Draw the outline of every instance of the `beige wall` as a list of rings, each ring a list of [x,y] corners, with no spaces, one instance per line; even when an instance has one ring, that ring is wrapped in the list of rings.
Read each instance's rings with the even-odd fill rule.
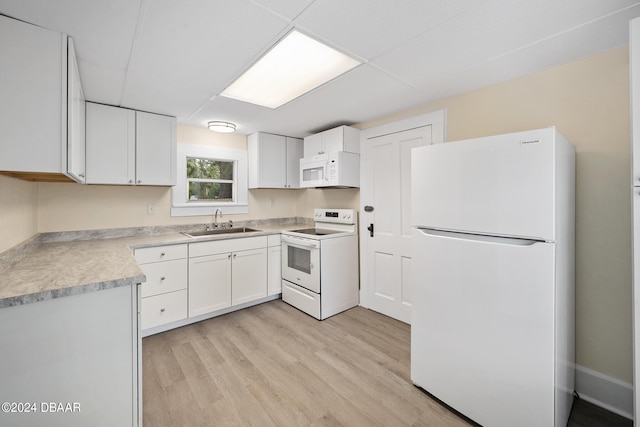
[[[449,141],[555,125],[576,147],[576,347],[578,364],[628,382],[632,383],[631,238],[630,199],[630,147],[628,47],[624,46],[592,57],[510,81],[422,106],[358,126],[364,128],[443,108],[447,108],[447,137]]]
[[[37,196],[38,184],[20,180],[0,175],[0,253],[30,238],[38,232],[37,227]]]

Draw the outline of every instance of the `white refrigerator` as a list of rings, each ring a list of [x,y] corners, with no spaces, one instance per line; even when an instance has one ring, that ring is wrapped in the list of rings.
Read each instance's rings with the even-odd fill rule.
[[[542,129],[421,147],[412,150],[412,272],[411,375],[413,383],[462,414],[486,427],[565,426],[571,409],[574,387],[574,147],[553,127]]]

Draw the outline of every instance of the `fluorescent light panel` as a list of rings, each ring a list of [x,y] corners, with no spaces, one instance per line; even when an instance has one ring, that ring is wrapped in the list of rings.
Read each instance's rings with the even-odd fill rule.
[[[233,83],[222,92],[221,96],[267,107],[274,109],[304,94],[361,64],[360,62],[321,43],[299,32],[294,30],[281,40],[267,53]]]

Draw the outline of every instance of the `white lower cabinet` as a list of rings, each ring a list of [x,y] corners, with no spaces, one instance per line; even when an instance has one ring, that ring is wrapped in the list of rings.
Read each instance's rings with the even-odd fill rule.
[[[267,295],[269,296],[279,294],[282,292],[281,281],[281,273],[282,269],[281,260],[282,253],[281,244],[281,235],[268,235],[268,248],[267,261],[268,265],[267,270],[268,275],[267,282]]]
[[[146,282],[142,284],[141,289],[142,298],[141,307],[141,329],[145,330],[187,318],[187,284],[188,248],[185,244],[135,249],[135,256],[147,278]]]
[[[231,254],[224,253],[212,255],[189,258],[189,317],[193,317],[226,308],[231,306]]]
[[[142,298],[141,313],[141,328],[144,330],[187,318],[187,289],[182,290],[145,298]]]
[[[237,305],[259,299],[267,296],[267,250],[265,246],[259,249],[236,252],[232,254],[232,284],[231,288],[232,300],[232,305]]]
[[[281,292],[281,257],[280,234],[265,236],[235,238],[135,249],[135,256],[147,279],[141,286],[141,327],[144,335],[153,334],[234,310],[234,307],[241,308],[271,299],[276,299]]]
[[[189,318],[213,312],[225,308],[260,299],[267,296],[267,236],[211,241],[189,244]]]
[[[115,288],[68,296],[0,309],[0,379],[0,401],[13,403],[15,411],[0,411],[0,426],[43,427],[84,427],[139,426],[138,358],[139,346],[137,314],[137,285],[128,285]]]

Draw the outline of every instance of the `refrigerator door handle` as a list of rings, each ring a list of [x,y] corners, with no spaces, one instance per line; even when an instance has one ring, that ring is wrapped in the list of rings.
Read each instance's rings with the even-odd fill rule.
[[[426,235],[438,236],[443,237],[482,242],[516,246],[530,246],[537,243],[546,243],[546,242],[539,240],[520,238],[505,237],[456,232],[417,227],[417,230]]]

